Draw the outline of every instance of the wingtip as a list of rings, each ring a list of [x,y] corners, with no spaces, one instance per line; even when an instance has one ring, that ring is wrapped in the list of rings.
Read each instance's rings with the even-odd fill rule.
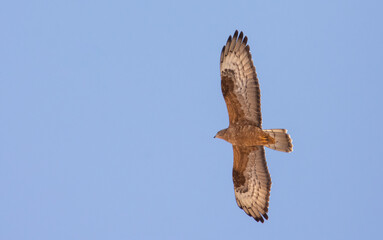
[[[232,38],[231,34],[228,38],[226,45],[231,42]]]
[[[233,36],[233,39],[237,39],[238,35],[238,30],[236,30]]]
[[[243,36],[243,32],[241,31],[238,38],[242,43]]]
[[[261,217],[256,217],[252,216],[255,221],[259,222],[264,223],[264,219]]]
[[[246,44],[247,44],[248,39],[246,35],[243,40],[243,43]]]

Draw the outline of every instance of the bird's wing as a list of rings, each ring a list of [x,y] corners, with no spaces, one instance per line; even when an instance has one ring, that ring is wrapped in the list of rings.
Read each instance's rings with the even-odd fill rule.
[[[238,206],[244,210],[248,215],[254,218],[257,221],[265,222],[263,218],[268,219],[267,211],[268,213],[269,200],[271,185],[271,180],[266,161],[264,148],[263,146],[245,147],[233,146],[234,157],[233,176],[235,195]]]
[[[261,128],[262,120],[260,102],[260,90],[255,67],[253,63],[249,45],[247,45],[247,36],[244,37],[242,32],[238,35],[238,31],[236,31],[233,36],[229,37],[226,44],[222,50],[220,60],[221,86],[223,94],[228,110],[230,123],[234,123],[243,122],[249,124],[255,125]]]

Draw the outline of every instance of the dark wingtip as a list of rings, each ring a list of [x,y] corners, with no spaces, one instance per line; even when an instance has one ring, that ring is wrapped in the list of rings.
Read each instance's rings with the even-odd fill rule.
[[[265,212],[265,214],[263,214],[263,217],[267,220],[268,220],[268,216]]]
[[[248,39],[247,36],[245,36],[243,42],[245,44],[247,44]]]
[[[227,41],[226,45],[231,42],[232,38],[232,36],[230,35]]]
[[[238,38],[241,42],[243,38],[243,32],[241,31]]]
[[[238,30],[236,30],[233,36],[233,39],[237,39],[238,35]]]

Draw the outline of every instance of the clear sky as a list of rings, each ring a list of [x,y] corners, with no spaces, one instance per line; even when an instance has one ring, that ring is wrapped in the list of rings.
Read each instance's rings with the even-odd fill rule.
[[[283,1],[57,1],[8,1],[1,3],[0,11],[0,239],[60,240],[93,239],[382,239],[383,191],[382,105],[383,33],[382,1],[325,0],[319,1],[294,0]],[[264,128],[287,128],[294,141],[294,152],[289,154],[265,150],[272,179],[269,220],[263,224],[256,222],[236,206],[232,178],[232,146],[213,137],[217,131],[228,127],[228,115],[220,88],[219,59],[221,48],[237,28],[247,35],[260,81]]]

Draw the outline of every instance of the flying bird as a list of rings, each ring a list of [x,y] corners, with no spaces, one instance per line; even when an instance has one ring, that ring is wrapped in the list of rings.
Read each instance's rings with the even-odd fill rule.
[[[268,209],[271,184],[271,180],[266,161],[264,146],[278,151],[289,152],[293,151],[292,140],[285,129],[272,129],[268,130],[262,129],[262,120],[260,98],[260,90],[255,67],[253,63],[249,45],[247,45],[247,37],[241,32],[235,31],[234,35],[229,37],[226,44],[222,50],[220,60],[221,88],[227,106],[229,117],[229,127],[218,132],[215,137],[222,139],[232,144],[233,148],[234,161],[233,166],[233,179],[236,201],[239,207],[258,222],[263,222],[268,219]]]

